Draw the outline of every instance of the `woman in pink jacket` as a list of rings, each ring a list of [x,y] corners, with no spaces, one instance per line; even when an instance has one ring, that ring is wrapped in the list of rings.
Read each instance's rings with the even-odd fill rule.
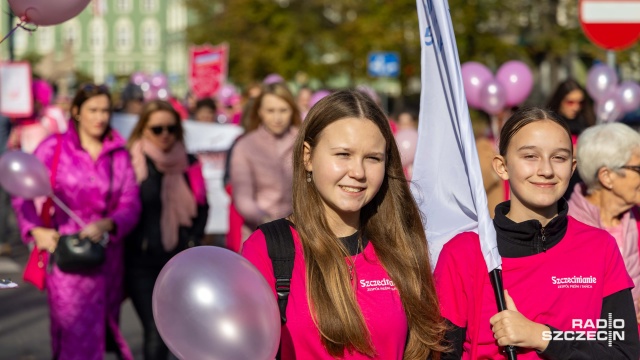
[[[39,146],[33,154],[51,169],[56,156],[58,165],[55,174],[54,194],[87,224],[83,229],[65,213],[56,207],[53,217],[53,229],[44,227],[33,201],[17,198],[13,200],[23,240],[28,243],[33,241],[38,248],[53,252],[61,235],[79,233],[81,237],[99,241],[105,232],[109,234],[105,262],[97,268],[81,273],[65,273],[52,263],[46,281],[51,323],[52,359],[103,359],[109,342],[121,359],[132,359],[131,353],[118,328],[120,305],[123,298],[123,238],[137,223],[140,210],[140,202],[134,173],[123,138],[109,127],[112,105],[110,94],[105,87],[88,84],[81,87],[72,102],[72,120],[66,134],[48,137]]]
[[[292,209],[292,148],[301,122],[300,113],[288,88],[282,83],[266,84],[251,110],[249,123],[247,127],[247,134],[238,140],[231,153],[230,168],[230,181],[232,188],[232,198],[239,213],[245,220],[244,239],[259,225],[272,220],[289,215]]]

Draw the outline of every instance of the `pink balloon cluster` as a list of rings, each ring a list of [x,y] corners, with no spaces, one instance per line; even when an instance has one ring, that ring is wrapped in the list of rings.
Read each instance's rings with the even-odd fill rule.
[[[467,102],[471,107],[483,110],[492,115],[497,114],[505,108],[518,105],[525,101],[529,95],[533,87],[533,76],[527,65],[520,61],[508,61],[499,68],[496,74],[495,78],[489,69],[481,63],[475,62],[467,62],[462,65],[461,70],[464,89]]]
[[[73,18],[85,9],[91,0],[8,0],[9,5],[13,13],[24,21],[41,26],[47,26],[59,24]]]
[[[166,75],[160,72],[157,72],[151,75],[141,72],[134,72],[130,78],[130,82],[141,87],[144,94],[145,100],[148,101],[157,99],[166,100],[170,97],[170,92]]]
[[[625,114],[640,108],[640,85],[632,81],[625,81],[619,84],[617,75],[614,69],[604,64],[597,64],[590,69],[588,74],[586,87],[589,94],[595,101],[595,110],[597,118],[601,122],[610,122],[617,121],[623,118]]]

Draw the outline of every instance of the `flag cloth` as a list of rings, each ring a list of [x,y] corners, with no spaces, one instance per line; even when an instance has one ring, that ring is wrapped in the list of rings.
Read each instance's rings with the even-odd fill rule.
[[[432,266],[435,267],[440,252],[445,243],[461,232],[472,231],[479,233],[482,251],[489,272],[501,266],[501,259],[497,250],[496,235],[488,210],[486,194],[483,185],[480,167],[463,86],[459,59],[447,0],[417,0],[420,31],[422,35],[421,72],[422,85],[419,121],[419,134],[412,178],[412,191],[426,219],[426,234],[429,245]]]

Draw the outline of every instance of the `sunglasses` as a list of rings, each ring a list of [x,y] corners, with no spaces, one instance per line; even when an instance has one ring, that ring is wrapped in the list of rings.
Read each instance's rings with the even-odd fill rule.
[[[180,126],[176,125],[170,125],[168,126],[155,126],[149,127],[149,128],[154,135],[160,135],[164,133],[166,131],[167,133],[175,135],[178,131]]]
[[[86,84],[81,87],[81,89],[82,91],[87,92],[108,92],[109,88],[105,85],[87,84]]]
[[[571,106],[580,105],[580,106],[584,105],[584,100],[580,101],[574,100],[564,100],[563,103],[569,106]]]
[[[624,165],[626,166],[621,166],[621,168],[631,170],[637,172],[639,175],[640,173],[640,165],[633,166],[629,165]]]

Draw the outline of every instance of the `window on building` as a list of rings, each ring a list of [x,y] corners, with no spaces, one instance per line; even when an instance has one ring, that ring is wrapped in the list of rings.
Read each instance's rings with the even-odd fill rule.
[[[142,5],[142,11],[145,13],[153,13],[157,11],[158,9],[158,4],[157,0],[143,0],[141,1]]]
[[[117,50],[130,50],[133,46],[133,38],[134,40],[133,31],[133,27],[131,23],[128,19],[121,19],[116,23],[115,28],[115,46]]]
[[[107,40],[107,35],[105,23],[103,19],[99,18],[95,18],[90,21],[89,27],[89,42],[90,48],[94,51],[103,50],[106,48]]]
[[[62,39],[65,44],[70,44],[74,50],[78,50],[81,46],[81,35],[80,26],[77,20],[73,19],[73,20],[67,22],[63,25],[62,34]]]
[[[55,32],[54,28],[50,27],[40,27],[36,33],[37,39],[37,48],[39,53],[44,54],[48,53],[52,51],[54,47],[54,38]]]
[[[117,11],[121,13],[127,13],[131,11],[132,9],[132,0],[117,0],[116,5]]]
[[[144,51],[149,51],[156,50],[159,46],[161,40],[160,37],[160,29],[157,21],[152,19],[148,19],[143,22],[141,26],[141,45]]]

